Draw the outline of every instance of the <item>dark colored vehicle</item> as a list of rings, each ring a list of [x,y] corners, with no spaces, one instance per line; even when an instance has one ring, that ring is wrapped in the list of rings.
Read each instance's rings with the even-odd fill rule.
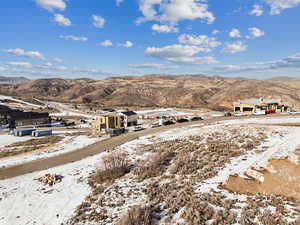
[[[203,120],[203,118],[199,117],[193,117],[189,120],[194,121],[198,121]]]
[[[178,123],[190,122],[189,121],[188,119],[183,119],[185,118],[177,120]]]
[[[224,112],[224,116],[227,117],[229,117],[233,115],[229,112]]]
[[[163,122],[163,125],[168,126],[166,125],[171,125],[175,124],[175,122],[170,120]]]

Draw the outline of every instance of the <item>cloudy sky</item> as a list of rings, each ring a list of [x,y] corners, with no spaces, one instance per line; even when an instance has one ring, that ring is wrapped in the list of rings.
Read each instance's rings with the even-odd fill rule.
[[[10,0],[2,2],[0,18],[1,33],[0,38],[0,76],[26,76],[32,78],[39,78],[62,77],[69,78],[88,77],[96,79],[100,79],[111,76],[126,75],[135,75],[155,73],[174,74],[197,74],[201,73],[210,75],[239,76],[262,79],[277,76],[289,76],[296,77],[300,75],[300,31],[300,0],[226,0],[226,4],[219,0],[20,0]]]

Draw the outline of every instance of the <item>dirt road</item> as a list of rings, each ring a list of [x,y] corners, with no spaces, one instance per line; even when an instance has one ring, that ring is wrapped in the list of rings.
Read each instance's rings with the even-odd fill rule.
[[[240,119],[242,118],[228,117],[218,117],[220,118],[207,119],[207,120],[185,123],[177,124],[169,126],[165,126],[156,128],[148,129],[142,131],[130,133],[108,139],[107,140],[98,142],[94,144],[75,151],[71,152],[64,153],[60,155],[48,158],[38,160],[10,167],[4,168],[0,168],[0,180],[6,179],[18,176],[37,171],[39,171],[51,168],[69,163],[83,159],[87,157],[95,155],[105,151],[109,150],[140,137],[157,133],[165,131],[170,129],[183,127],[191,125],[203,124],[203,125],[219,121],[236,119]],[[244,117],[245,119],[250,117]]]

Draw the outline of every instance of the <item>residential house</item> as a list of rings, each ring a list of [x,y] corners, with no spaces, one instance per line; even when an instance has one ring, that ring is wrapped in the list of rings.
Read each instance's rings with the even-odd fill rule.
[[[92,124],[93,133],[96,134],[101,134],[102,130],[109,129],[117,129],[124,128],[125,126],[124,122],[124,118],[122,115],[115,113],[108,113],[96,117]]]
[[[124,111],[120,113],[120,114],[124,116],[124,124],[125,128],[127,127],[136,126],[138,123],[138,114],[133,111]]]

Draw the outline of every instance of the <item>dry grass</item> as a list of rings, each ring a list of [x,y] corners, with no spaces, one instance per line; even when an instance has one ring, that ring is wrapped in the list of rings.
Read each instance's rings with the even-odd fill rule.
[[[64,139],[64,137],[58,136],[48,136],[46,137],[38,138],[34,138],[26,141],[18,142],[7,146],[5,146],[9,148],[14,147],[32,146],[35,146],[49,144],[55,144],[59,142]]]
[[[166,169],[167,169],[170,162],[174,157],[176,155],[173,153],[168,151],[168,152],[159,153],[155,153],[141,166],[137,168],[134,172],[134,173],[139,179],[143,180],[148,178],[155,177],[162,175]]]
[[[91,185],[100,184],[107,182],[113,182],[114,180],[119,178],[123,176],[127,173],[130,172],[130,165],[128,160],[127,159],[127,155],[123,153],[112,153],[102,158],[104,159],[103,160],[104,168],[100,168],[96,173],[96,174],[91,177],[90,182]]]
[[[122,225],[152,225],[154,220],[159,224],[172,225],[183,224],[177,219],[182,218],[189,225],[206,225],[208,220],[212,225],[220,225],[239,224],[246,225],[254,224],[271,225],[275,224],[286,225],[292,225],[296,223],[287,223],[285,216],[291,213],[285,206],[294,204],[294,200],[278,196],[267,196],[261,195],[249,196],[247,200],[231,199],[221,193],[213,192],[197,194],[197,186],[204,181],[215,176],[233,158],[252,150],[266,138],[263,132],[259,133],[253,130],[243,133],[238,129],[232,129],[226,134],[219,132],[210,133],[204,137],[197,136],[140,146],[140,153],[152,153],[151,157],[142,162],[127,176],[122,178],[121,182],[116,181],[118,173],[110,172],[108,176],[103,176],[102,172],[97,171],[98,178],[93,189],[94,195],[89,196],[77,212],[75,219],[77,224],[84,224],[91,221],[101,225],[109,224]],[[125,206],[133,204],[128,202],[128,193],[136,192],[138,188],[142,194],[148,198],[142,204],[147,206],[138,205],[129,209]],[[127,191],[123,192],[119,184],[129,180],[135,183]],[[106,161],[107,165],[103,170],[111,171],[116,163],[109,157]],[[263,210],[271,206],[275,208],[275,212]],[[121,210],[114,214],[108,211],[112,208]],[[94,208],[101,209],[99,214]],[[242,217],[236,216],[238,211]],[[120,157],[112,157],[117,159]]]
[[[122,216],[121,217],[116,224],[117,225],[154,225],[152,217],[152,211],[149,207],[145,206],[142,206],[138,205],[131,208]]]
[[[83,135],[87,136],[91,135],[91,132],[71,132],[69,133],[65,133],[65,136],[72,136],[70,137],[77,136],[83,136]]]
[[[1,151],[0,152],[0,158],[8,157],[13,156],[20,154],[29,152],[44,149],[42,148],[47,148],[48,146],[56,144],[64,139],[64,137],[58,136],[50,136],[48,137],[36,138],[25,141],[15,143],[7,146]]]

